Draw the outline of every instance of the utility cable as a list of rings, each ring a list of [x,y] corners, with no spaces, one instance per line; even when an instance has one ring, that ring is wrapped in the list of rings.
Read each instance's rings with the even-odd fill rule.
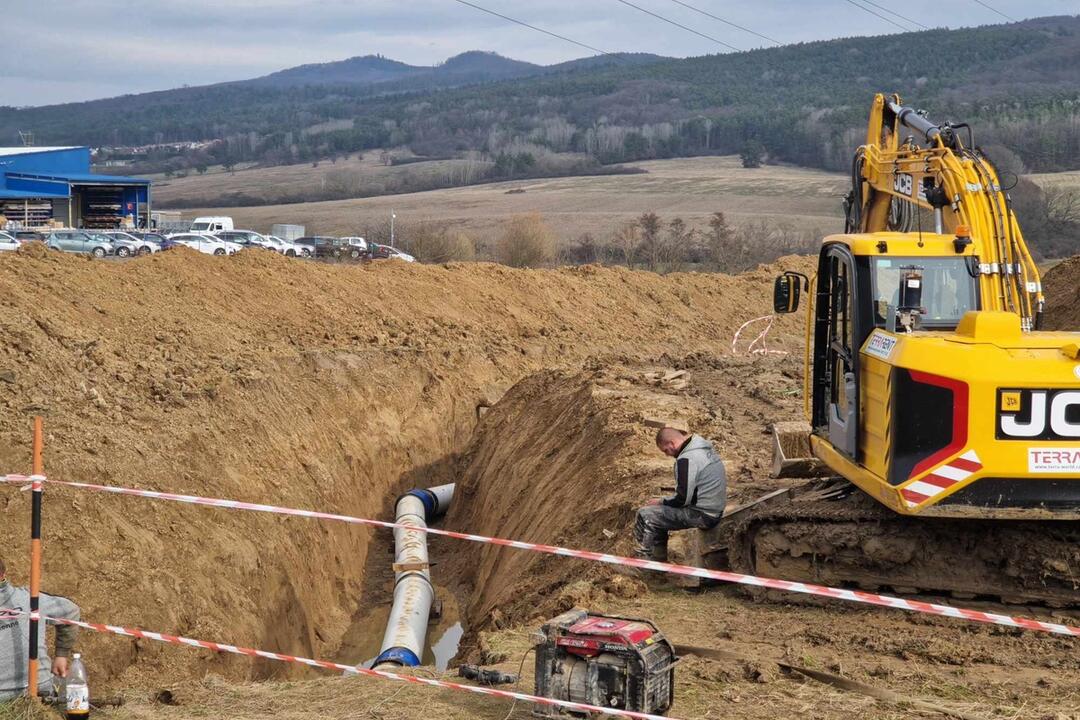
[[[613,53],[608,52],[559,34],[497,12],[481,6],[467,0],[454,0],[457,2],[505,20],[542,33],[587,49],[601,55],[613,55]]]
[[[1014,18],[998,10],[987,3],[980,0],[973,0],[978,4],[990,10],[1000,16],[1003,17],[1011,22],[1019,22]]]
[[[895,26],[906,32],[911,32],[910,28],[906,27],[887,17],[878,13],[873,10],[858,3],[853,0],[845,0],[846,2]]]
[[[901,19],[924,30],[930,30],[931,28],[917,21],[896,12],[871,0],[861,0],[861,2],[865,3]]]
[[[691,28],[626,0],[616,0],[619,2],[630,7],[638,10],[662,21],[675,26],[706,39],[737,52],[743,52],[740,48],[736,47],[714,37],[698,31]],[[464,0],[458,0],[459,2]]]
[[[680,0],[670,0],[674,3],[723,23],[778,45],[784,45],[781,42],[763,34],[737,24],[689,4]]]

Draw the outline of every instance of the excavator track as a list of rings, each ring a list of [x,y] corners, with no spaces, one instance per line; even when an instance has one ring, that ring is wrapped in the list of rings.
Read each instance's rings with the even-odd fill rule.
[[[837,586],[911,594],[948,594],[961,599],[979,598],[1019,604],[1036,604],[1059,608],[1080,608],[1080,521],[991,521],[915,518],[895,514],[844,481],[814,482],[791,494],[787,502],[753,505],[724,519],[715,534],[726,550],[726,564],[738,572]]]

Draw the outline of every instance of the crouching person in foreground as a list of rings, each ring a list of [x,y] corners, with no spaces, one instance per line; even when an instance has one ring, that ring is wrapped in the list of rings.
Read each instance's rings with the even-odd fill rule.
[[[724,465],[711,442],[697,435],[691,435],[675,428],[665,427],[656,434],[656,446],[668,456],[675,458],[674,466],[676,489],[674,497],[653,500],[638,510],[634,531],[638,557],[666,562],[668,537],[670,531],[694,528],[710,529],[720,522],[726,504],[726,473]]]
[[[28,684],[29,626],[30,593],[26,587],[14,587],[6,578],[6,568],[0,558],[0,703],[26,693]],[[40,696],[54,695],[53,677],[65,678],[68,673],[68,659],[77,639],[78,627],[59,624],[51,621],[39,624],[38,676],[35,680]],[[41,593],[38,598],[42,616],[72,620],[80,620],[80,611],[77,605],[65,598]],[[50,660],[46,643],[46,625],[55,625],[55,657]],[[4,610],[26,613],[17,615],[5,614]]]

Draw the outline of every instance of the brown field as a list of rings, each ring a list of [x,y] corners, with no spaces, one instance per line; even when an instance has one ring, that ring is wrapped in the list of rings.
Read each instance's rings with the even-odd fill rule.
[[[404,184],[437,183],[443,185],[460,182],[461,171],[468,163],[464,160],[437,160],[390,166],[381,162],[381,151],[371,151],[365,154],[353,154],[333,162],[328,160],[267,167],[241,167],[230,173],[220,166],[212,166],[205,175],[191,173],[184,177],[149,176],[154,182],[155,202],[164,206],[175,204],[190,205],[206,198],[241,195],[268,201],[309,192],[332,192],[336,189],[347,189],[350,194],[373,195],[391,193]],[[397,158],[408,156],[406,152],[394,152]]]
[[[1051,173],[1031,174],[1026,176],[1038,184],[1043,187],[1061,187],[1073,190],[1080,191],[1080,171],[1065,171],[1067,172]]]
[[[840,197],[847,182],[842,175],[800,168],[771,166],[752,170],[741,168],[738,158],[725,156],[653,161],[635,164],[648,174],[575,177],[508,182],[372,198],[254,207],[203,208],[185,211],[185,217],[222,214],[234,217],[238,227],[267,231],[274,222],[304,224],[309,234],[347,235],[368,233],[387,224],[392,208],[401,226],[430,220],[450,224],[482,241],[497,233],[508,216],[540,211],[560,237],[571,240],[587,232],[602,237],[644,212],[654,211],[667,221],[678,215],[692,225],[703,227],[712,213],[723,210],[736,224],[761,220],[819,233],[838,231],[842,228]],[[208,188],[251,189],[268,182],[316,182],[326,169],[325,163],[314,169],[310,165],[240,171],[234,174],[177,179],[155,193],[162,204],[177,190],[199,195],[208,195]],[[396,171],[415,166],[382,169]]]

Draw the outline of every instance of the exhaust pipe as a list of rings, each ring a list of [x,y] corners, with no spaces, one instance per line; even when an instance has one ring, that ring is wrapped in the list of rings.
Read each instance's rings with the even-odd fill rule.
[[[420,666],[423,655],[430,611],[436,595],[430,577],[427,541],[427,533],[403,528],[395,528],[395,585],[393,603],[379,655],[372,664],[375,669],[386,669]],[[453,496],[455,484],[449,484],[427,489],[414,489],[401,496],[395,504],[395,522],[414,527],[423,528],[446,513]]]

